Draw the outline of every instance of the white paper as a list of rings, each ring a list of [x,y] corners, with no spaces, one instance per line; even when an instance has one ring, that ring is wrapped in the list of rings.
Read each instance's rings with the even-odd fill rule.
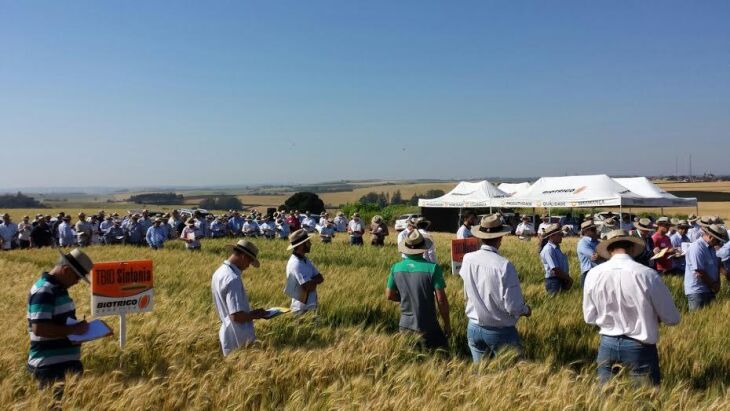
[[[93,320],[88,323],[89,327],[86,333],[82,334],[72,334],[67,337],[70,341],[75,342],[86,342],[105,337],[112,334],[112,330],[101,320]],[[71,318],[67,318],[66,325],[72,325],[80,322]]]

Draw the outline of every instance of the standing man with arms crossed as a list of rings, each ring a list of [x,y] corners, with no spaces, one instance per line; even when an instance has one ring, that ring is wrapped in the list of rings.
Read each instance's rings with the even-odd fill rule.
[[[386,299],[400,303],[400,330],[404,332],[415,332],[421,335],[424,346],[430,349],[442,348],[447,350],[448,346],[447,338],[451,333],[451,327],[449,315],[449,305],[445,290],[446,285],[441,267],[436,264],[428,262],[423,258],[423,254],[430,249],[431,241],[423,236],[418,230],[413,230],[398,246],[399,250],[406,258],[392,265],[385,292]],[[443,332],[437,318],[436,307],[444,323]]]
[[[598,260],[599,258],[596,252],[596,248],[599,243],[598,238],[599,234],[598,233],[597,227],[592,220],[588,220],[581,223],[581,232],[582,236],[577,245],[577,253],[581,268],[580,285],[583,289],[587,273],[598,264]]]
[[[684,292],[687,297],[690,312],[699,309],[707,305],[715,299],[716,294],[720,289],[719,262],[715,249],[728,241],[728,231],[722,226],[713,224],[708,226],[702,226],[702,236],[691,244],[685,257]]]
[[[476,222],[476,216],[471,212],[467,212],[462,218],[462,224],[457,231],[456,236],[457,239],[464,239],[472,237],[471,228]]]
[[[630,235],[624,230],[614,230],[597,247],[597,254],[608,261],[591,270],[586,279],[583,295],[583,311],[585,323],[600,327],[601,340],[597,357],[597,372],[600,382],[605,383],[617,372],[615,365],[622,365],[628,369],[630,375],[633,379],[645,381],[647,378],[654,386],[660,383],[660,371],[657,347],[659,322],[675,326],[680,320],[680,315],[675,306],[670,292],[656,271],[632,260],[643,252],[645,243],[640,238]]]
[[[293,252],[286,266],[287,281],[291,277],[295,278],[299,285],[306,293],[305,301],[300,301],[296,299],[292,298],[290,310],[295,314],[302,314],[308,311],[316,311],[318,305],[317,286],[324,282],[323,276],[313,264],[305,255],[311,251],[311,238],[308,234],[305,229],[299,229],[289,236],[290,246],[286,249]]]
[[[569,267],[567,258],[560,248],[563,237],[563,232],[558,224],[552,224],[546,227],[542,237],[546,242],[540,254],[540,256],[545,272],[545,287],[548,294],[554,295],[560,292],[569,290],[571,288],[573,281],[569,274]]]
[[[485,356],[490,358],[503,348],[509,345],[521,351],[521,341],[515,325],[521,316],[530,317],[531,309],[524,301],[517,273],[513,264],[498,253],[503,236],[510,234],[512,227],[502,224],[499,215],[484,216],[479,226],[472,227],[473,236],[481,239],[482,243],[480,250],[465,254],[459,274],[463,278],[466,302],[466,315],[469,320],[467,330],[468,343],[474,363],[478,362]]]

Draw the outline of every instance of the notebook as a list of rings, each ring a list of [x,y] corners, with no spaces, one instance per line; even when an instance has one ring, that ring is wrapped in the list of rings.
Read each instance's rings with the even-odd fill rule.
[[[111,328],[102,320],[96,319],[88,323],[89,327],[86,333],[82,334],[72,334],[67,337],[70,341],[79,343],[91,341],[113,335]],[[66,325],[72,325],[78,323],[79,321],[71,318],[67,318]]]

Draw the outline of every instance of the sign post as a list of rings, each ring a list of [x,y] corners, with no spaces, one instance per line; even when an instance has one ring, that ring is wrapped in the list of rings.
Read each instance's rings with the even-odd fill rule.
[[[479,250],[481,242],[478,238],[470,237],[472,238],[460,239],[456,239],[452,240],[451,255],[452,264],[451,265],[453,275],[458,275],[458,273],[462,263],[464,255],[467,253]]]
[[[91,300],[91,311],[93,317],[118,315],[120,319],[119,345],[123,349],[126,339],[126,313],[151,312],[153,308],[153,260],[136,260],[132,261],[109,262],[95,263],[92,271]]]

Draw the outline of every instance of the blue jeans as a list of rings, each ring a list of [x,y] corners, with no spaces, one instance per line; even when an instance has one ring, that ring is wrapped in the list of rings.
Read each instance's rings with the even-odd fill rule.
[[[655,345],[648,345],[632,339],[622,336],[615,337],[602,335],[597,357],[597,372],[600,383],[605,383],[615,375],[619,370],[618,365],[625,367],[634,381],[638,383],[649,382],[654,385],[660,384],[660,373],[658,353]]]
[[[490,327],[478,325],[470,321],[467,328],[467,333],[468,345],[472,354],[473,362],[478,363],[485,355],[489,358],[492,358],[503,348],[510,346],[514,347],[521,351],[521,341],[518,333],[516,327]]]
[[[697,310],[707,305],[715,299],[715,293],[711,292],[707,292],[703,293],[691,294],[687,295],[689,310],[692,311]]]
[[[563,280],[557,277],[549,277],[545,279],[545,288],[548,294],[554,295],[562,291],[567,289],[564,284]]]
[[[363,245],[363,239],[362,237],[350,236],[350,245]]]

